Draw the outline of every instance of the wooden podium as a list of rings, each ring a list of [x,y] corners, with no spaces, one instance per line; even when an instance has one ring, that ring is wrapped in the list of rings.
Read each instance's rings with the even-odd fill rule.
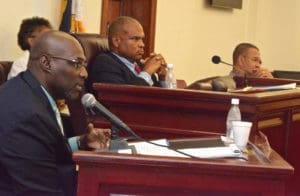
[[[95,196],[99,195],[103,196],[114,195],[141,195],[145,196],[150,195],[160,196],[171,195],[220,195],[224,196],[241,195],[281,196],[285,194],[285,182],[293,173],[293,168],[274,151],[271,151],[268,157],[263,157],[250,149],[248,161],[237,159],[207,159],[185,158],[178,158],[159,156],[133,155],[129,155],[113,153],[97,152],[78,151],[73,154],[73,158],[79,166],[78,181],[78,196]]]
[[[226,116],[230,106],[230,102],[231,98],[240,98],[240,108],[242,115],[242,120],[254,122],[251,132],[251,138],[260,131],[267,135],[272,148],[277,152],[295,167],[295,174],[289,182],[287,190],[292,193],[300,193],[300,158],[298,155],[298,147],[300,135],[300,89],[246,93],[235,93],[180,89],[176,90],[172,90],[152,87],[145,87],[121,85],[103,84],[94,84],[94,88],[98,94],[98,100],[114,113],[141,136],[148,139],[165,138],[176,138],[203,137],[203,131],[210,133],[225,133]],[[254,86],[287,84],[293,81],[290,80],[268,79],[252,79],[248,78],[248,84]],[[106,127],[110,126],[108,122],[100,116],[91,116],[91,120],[99,127]],[[243,83],[242,78],[236,78],[238,86],[242,86]]]

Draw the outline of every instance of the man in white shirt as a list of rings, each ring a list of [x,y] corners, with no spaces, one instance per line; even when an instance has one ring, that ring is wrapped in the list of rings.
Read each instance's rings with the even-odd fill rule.
[[[10,71],[8,75],[7,79],[11,79],[11,78],[16,76],[17,75],[21,72],[27,69],[27,65],[29,57],[30,51],[30,49],[36,38],[44,32],[49,30],[52,29],[50,22],[46,19],[39,17],[31,17],[33,18],[28,18],[23,20],[20,26],[20,28],[18,34],[18,44],[23,51],[24,49],[24,52],[18,59],[14,61]]]

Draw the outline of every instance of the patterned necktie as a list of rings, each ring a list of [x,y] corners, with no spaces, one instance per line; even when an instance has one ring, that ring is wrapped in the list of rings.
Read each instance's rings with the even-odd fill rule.
[[[55,113],[56,119],[60,128],[62,135],[64,135],[64,131],[62,123],[62,119],[61,118],[60,113],[57,107],[56,107],[54,108],[53,108]]]
[[[138,74],[142,71],[141,70],[137,63],[135,61],[134,65],[135,67],[134,68],[137,74]]]

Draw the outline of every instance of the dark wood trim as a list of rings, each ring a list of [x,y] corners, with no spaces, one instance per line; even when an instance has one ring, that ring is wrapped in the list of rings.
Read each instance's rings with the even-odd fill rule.
[[[152,52],[154,52],[155,44],[155,32],[156,16],[156,12],[157,0],[138,0],[140,1],[132,0],[102,0],[102,4],[101,25],[100,34],[106,37],[107,33],[107,28],[108,24],[119,16],[123,15],[130,16],[137,19],[142,25],[144,29],[145,35],[145,40],[144,38],[145,46],[145,56],[148,56]]]
[[[292,176],[294,170],[288,163],[273,150],[266,154],[259,150],[260,154],[252,147],[249,148],[248,161],[236,159],[204,159],[141,155],[100,152],[76,151],[73,155],[73,159],[79,167],[78,176],[78,196],[93,195],[109,195],[112,193],[128,195],[222,195],[226,196],[237,195],[263,195],[261,196],[275,195],[280,196],[285,195],[285,183],[290,176]],[[208,143],[204,138],[186,140],[181,139],[169,141],[171,145],[187,145],[196,147],[203,142]],[[231,186],[234,184],[239,186]]]
[[[105,36],[107,36],[107,28],[110,22],[114,19],[121,15],[121,11],[120,11],[122,3],[123,0],[102,0],[102,8],[100,22],[101,20],[100,27],[100,35]]]

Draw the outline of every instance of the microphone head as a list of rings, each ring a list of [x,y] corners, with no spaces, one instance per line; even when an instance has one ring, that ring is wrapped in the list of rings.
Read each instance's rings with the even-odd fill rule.
[[[90,93],[87,93],[83,95],[81,99],[81,102],[84,107],[89,108],[94,107],[97,101],[94,96],[94,95]]]
[[[218,56],[216,55],[211,58],[213,59],[211,59],[214,64],[219,64],[221,62],[221,58]]]

